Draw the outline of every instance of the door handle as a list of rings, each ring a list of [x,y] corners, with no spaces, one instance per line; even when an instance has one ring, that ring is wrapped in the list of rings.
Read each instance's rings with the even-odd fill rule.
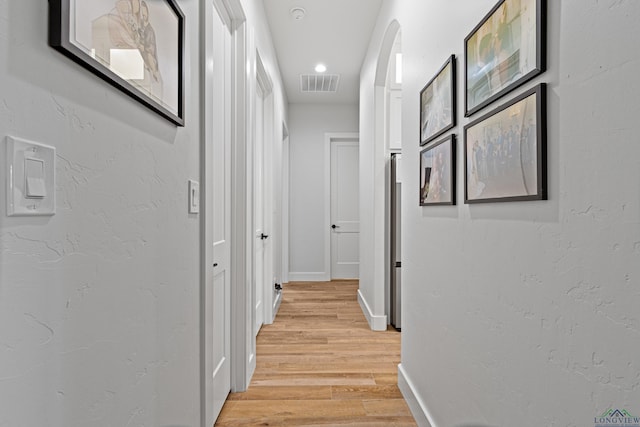
[[[263,233],[261,233],[260,238],[262,240],[264,240],[268,238],[269,236]]]
[[[334,224],[332,224],[331,227],[333,229],[340,228],[340,227]]]

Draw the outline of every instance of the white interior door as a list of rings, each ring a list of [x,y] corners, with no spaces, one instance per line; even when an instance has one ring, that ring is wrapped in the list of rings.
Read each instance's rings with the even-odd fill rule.
[[[265,269],[265,247],[268,236],[265,232],[264,225],[264,139],[264,92],[259,83],[256,87],[255,132],[253,152],[253,194],[254,246],[254,333],[256,336],[264,322],[264,297],[265,279],[264,275]]]
[[[353,139],[339,140],[331,140],[330,180],[331,252],[331,279],[354,279],[359,277],[359,153],[358,140]]]
[[[230,127],[231,83],[231,35],[214,9],[208,1],[207,6],[207,55],[213,59],[212,63],[205,66],[205,135],[204,153],[205,163],[204,181],[201,186],[205,192],[202,214],[205,225],[205,270],[203,324],[204,362],[203,425],[211,426],[219,414],[231,388],[230,335],[230,205],[230,172],[231,158],[230,149],[231,131]]]

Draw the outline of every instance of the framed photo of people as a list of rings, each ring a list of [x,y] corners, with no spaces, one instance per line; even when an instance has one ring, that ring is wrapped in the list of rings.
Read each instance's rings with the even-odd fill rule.
[[[184,126],[184,68],[183,64],[184,38],[184,17],[175,0],[49,0],[49,45],[88,70],[175,124]]]
[[[471,115],[537,75],[545,71],[546,65],[546,0],[500,0],[464,40],[465,68],[465,117]]]
[[[427,83],[420,93],[420,145],[424,145],[433,140],[455,126],[456,114],[455,104],[456,96],[456,88],[455,81],[456,71],[455,56],[451,55],[445,63],[432,79]]]
[[[465,203],[496,202],[534,200],[546,200],[546,85],[542,83],[518,96],[512,100],[465,126],[464,133]]]
[[[455,196],[455,155],[456,151],[455,134],[431,144],[421,151],[420,156],[420,182],[419,189],[420,193],[419,198],[420,206],[437,205],[455,205],[456,201]]]

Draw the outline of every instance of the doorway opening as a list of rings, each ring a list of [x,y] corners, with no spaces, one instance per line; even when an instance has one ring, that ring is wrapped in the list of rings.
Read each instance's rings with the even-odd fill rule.
[[[398,29],[389,57],[385,85],[385,110],[384,119],[386,132],[385,137],[385,158],[386,164],[385,173],[387,178],[385,184],[386,215],[385,226],[386,233],[385,250],[386,257],[385,286],[386,314],[390,324],[397,329],[401,329],[401,314],[402,310],[401,301],[401,230],[402,180],[402,163],[401,159],[402,145],[401,118],[402,100],[402,62],[401,33]]]

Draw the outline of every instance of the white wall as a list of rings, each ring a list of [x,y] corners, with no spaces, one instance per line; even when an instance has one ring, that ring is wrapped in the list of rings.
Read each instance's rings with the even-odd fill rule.
[[[188,427],[200,425],[200,220],[187,212],[187,180],[200,178],[199,2],[178,0],[186,18],[185,61],[186,126],[179,129],[47,46],[47,2],[20,2],[0,0],[0,159],[4,165],[4,138],[6,134],[54,145],[57,150],[57,214],[49,218],[6,217],[3,166],[0,190],[0,427],[52,426],[65,427],[145,425],[164,427]],[[261,1],[247,0],[244,4],[248,23],[274,84],[277,130],[287,113],[274,55],[265,26]]]
[[[325,133],[358,132],[358,105],[348,105],[289,104],[289,121],[290,201],[289,216],[290,220],[289,257],[290,280],[329,280],[329,272],[325,268],[325,235],[327,231],[325,227],[325,166],[330,159],[325,159]]]
[[[199,178],[198,3],[179,1],[187,21],[185,51],[186,79],[186,126],[179,129],[47,46],[48,2],[1,2],[0,7],[0,137],[10,134],[57,147],[57,214],[49,218],[5,217],[4,175],[0,206],[0,425],[10,427],[113,425],[196,426],[199,421],[199,219],[187,213],[187,180]]]
[[[382,35],[393,18],[402,24],[403,75],[403,331],[400,382],[418,420],[425,426],[429,417],[433,426],[591,426],[595,417],[609,408],[626,409],[633,414],[640,413],[640,319],[637,308],[640,302],[640,146],[637,142],[638,92],[639,38],[640,3],[627,1],[548,1],[548,71],[493,106],[540,82],[548,82],[548,201],[463,205],[462,140],[458,140],[458,206],[449,207],[418,207],[418,153],[419,91],[452,52],[458,57],[458,106],[463,106],[463,39],[496,2],[492,0],[466,2],[464,9],[443,0],[385,2],[362,73],[361,139],[367,141],[373,128],[373,78]],[[373,163],[363,171],[362,180],[374,178],[374,147],[362,143],[362,157]],[[458,108],[458,137],[468,121]],[[361,282],[365,293],[378,291]]]

